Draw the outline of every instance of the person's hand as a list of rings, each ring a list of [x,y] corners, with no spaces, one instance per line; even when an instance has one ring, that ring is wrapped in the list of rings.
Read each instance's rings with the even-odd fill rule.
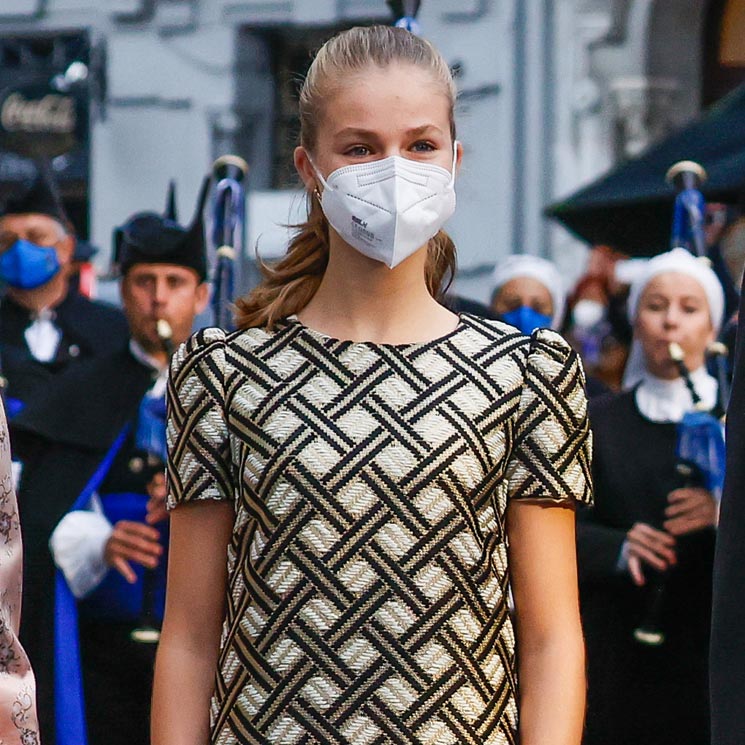
[[[148,525],[153,525],[168,518],[168,514],[165,504],[167,493],[166,481],[164,472],[158,472],[153,477],[146,487],[149,498],[146,508],[147,512],[145,519]]]
[[[105,546],[104,559],[107,564],[115,569],[131,584],[135,583],[137,578],[130,562],[135,562],[151,570],[158,566],[163,549],[159,542],[159,533],[157,529],[145,524],[137,522],[122,520],[115,524],[112,533]]]
[[[663,572],[676,563],[677,559],[675,551],[675,538],[667,532],[658,530],[645,523],[636,523],[627,533],[626,537],[628,549],[628,570],[634,583],[638,586],[643,586],[646,581],[642,568],[643,564],[647,564],[658,571]]]
[[[708,490],[698,487],[690,487],[673,490],[668,496],[668,506],[665,511],[666,521],[662,524],[666,531],[675,536],[680,536],[716,525],[717,519],[717,506],[714,497]]]

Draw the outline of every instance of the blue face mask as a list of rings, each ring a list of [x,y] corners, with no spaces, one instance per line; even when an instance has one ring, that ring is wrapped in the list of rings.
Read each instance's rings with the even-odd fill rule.
[[[46,283],[56,275],[60,268],[56,250],[52,247],[39,246],[24,239],[18,239],[11,247],[0,256],[0,278],[12,287],[19,289],[34,289]]]
[[[552,320],[550,316],[542,314],[531,307],[527,306],[523,306],[503,314],[502,319],[504,322],[514,326],[524,334],[529,335],[537,328],[550,328]]]

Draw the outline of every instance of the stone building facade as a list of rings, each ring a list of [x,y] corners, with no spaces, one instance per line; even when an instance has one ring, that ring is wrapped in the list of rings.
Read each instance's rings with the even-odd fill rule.
[[[458,116],[459,137],[465,144],[465,159],[458,186],[461,204],[449,227],[460,249],[459,291],[481,299],[488,297],[489,272],[500,256],[515,251],[553,256],[571,277],[580,272],[585,248],[541,216],[545,205],[579,187],[698,114],[706,97],[707,28],[728,9],[720,0],[423,0],[419,18],[424,33],[440,48],[456,72],[461,93]],[[312,50],[336,29],[356,23],[390,22],[385,0],[3,0],[0,4],[0,46],[57,34],[78,33],[86,39],[91,105],[84,195],[92,241],[108,250],[112,227],[132,211],[161,206],[169,177],[177,179],[182,217],[189,213],[200,180],[217,155],[233,151],[250,161],[248,244],[268,256],[280,252],[288,233],[278,225],[294,222],[303,204],[287,163],[294,139],[294,89]],[[106,249],[99,258],[101,269],[108,263]]]

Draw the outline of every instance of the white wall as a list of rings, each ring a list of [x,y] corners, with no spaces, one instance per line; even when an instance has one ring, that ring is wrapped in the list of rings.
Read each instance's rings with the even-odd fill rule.
[[[458,63],[463,72],[457,83],[465,95],[458,109],[458,133],[466,152],[457,185],[460,206],[448,227],[457,242],[462,271],[456,289],[478,299],[488,298],[490,268],[499,257],[516,250],[553,256],[570,279],[580,273],[586,249],[562,230],[547,224],[540,214],[545,204],[591,180],[611,165],[612,80],[619,75],[645,75],[651,59],[658,70],[667,70],[658,51],[649,55],[647,33],[653,0],[423,0],[420,21],[425,35],[437,45],[451,64]],[[238,26],[292,23],[302,27],[374,17],[387,20],[385,0],[168,0],[150,22],[118,23],[113,14],[144,9],[145,0],[49,0],[42,16],[31,15],[43,5],[33,0],[0,0],[0,32],[87,28],[107,45],[108,104],[105,118],[93,123],[91,162],[91,220],[93,240],[107,249],[112,228],[133,211],[162,208],[168,178],[175,177],[180,185],[178,202],[182,220],[190,217],[197,189],[214,156],[210,121],[217,115],[230,111],[235,99],[234,42]],[[291,222],[298,203],[294,192],[250,195],[250,243],[261,233],[263,248],[272,253],[286,240],[286,230],[272,223]],[[684,25],[687,16],[679,8],[675,16]],[[99,259],[102,270],[108,262],[105,253]],[[659,0],[682,7],[682,0]]]
[[[162,210],[169,178],[177,179],[179,217],[183,223],[191,217],[200,182],[211,166],[210,111],[229,108],[233,95],[232,61],[234,36],[230,27],[199,28],[188,35],[163,38],[150,30],[133,30],[108,36],[109,103],[105,120],[93,125],[91,223],[93,240],[102,246],[107,246],[111,228],[133,212],[148,209]]]

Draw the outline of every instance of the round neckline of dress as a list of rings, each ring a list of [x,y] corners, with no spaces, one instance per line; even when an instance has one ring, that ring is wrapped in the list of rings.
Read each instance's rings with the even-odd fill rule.
[[[295,314],[285,317],[285,321],[298,327],[308,335],[326,343],[340,344],[355,347],[379,348],[408,349],[424,348],[446,342],[466,328],[464,313],[456,313],[458,322],[455,328],[443,335],[427,341],[409,342],[396,344],[367,341],[359,341],[339,339],[312,328],[303,323]]]

